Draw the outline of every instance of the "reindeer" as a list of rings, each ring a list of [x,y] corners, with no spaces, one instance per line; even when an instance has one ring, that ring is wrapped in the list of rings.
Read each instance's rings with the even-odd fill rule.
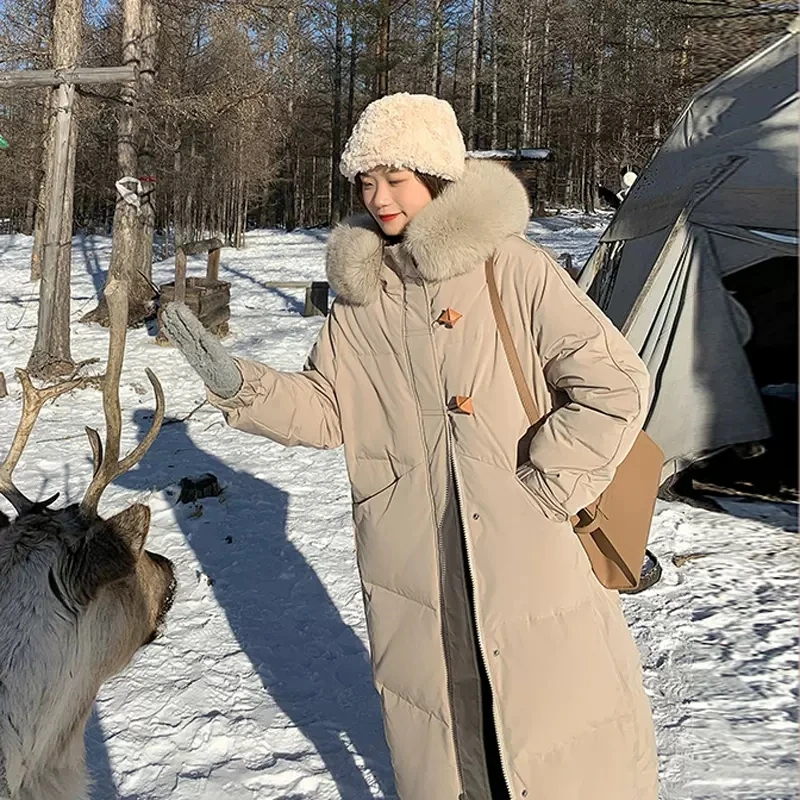
[[[121,418],[119,384],[126,336],[127,302],[123,283],[110,281],[106,289],[111,321],[108,363],[102,386],[106,429],[105,448],[95,429],[86,427],[93,455],[93,477],[81,502],[56,509],[51,507],[59,495],[38,502],[27,499],[11,479],[44,402],[91,383],[92,378],[78,378],[37,390],[24,370],[16,370],[23,389],[23,411],[11,447],[0,469],[0,492],[18,512],[12,523],[0,512],[0,800],[85,800],[89,794],[85,765],[84,730],[94,700],[104,680],[124,669],[138,649],[156,639],[175,595],[176,583],[170,560],[144,549],[150,521],[149,507],[138,503],[105,520],[97,513],[101,495],[110,482],[140,462],[157,435],[164,417],[164,395],[156,375],[146,370],[157,400],[152,427],[131,453],[120,460]]]

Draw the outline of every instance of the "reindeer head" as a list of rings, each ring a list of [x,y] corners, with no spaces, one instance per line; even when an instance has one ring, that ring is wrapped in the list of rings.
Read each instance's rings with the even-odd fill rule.
[[[108,483],[140,462],[156,437],[164,417],[164,395],[158,379],[148,369],[147,374],[157,396],[153,424],[138,446],[126,458],[119,459],[121,429],[119,386],[127,319],[127,303],[113,284],[105,290],[111,316],[111,341],[106,375],[102,378],[106,431],[105,448],[95,430],[86,428],[94,458],[93,478],[81,502],[56,509],[51,507],[58,495],[39,502],[29,500],[14,484],[12,476],[43,404],[92,380],[80,378],[37,390],[24,370],[16,371],[23,388],[23,413],[8,454],[0,469],[0,492],[13,506],[18,514],[11,523],[4,514],[0,520],[0,778],[4,777],[13,797],[24,790],[37,797],[35,786],[48,762],[64,761],[66,748],[82,750],[83,727],[101,682],[122,669],[140,647],[154,640],[172,603],[176,585],[172,564],[164,557],[144,550],[150,522],[150,508],[138,503],[105,520],[98,515],[98,502]]]

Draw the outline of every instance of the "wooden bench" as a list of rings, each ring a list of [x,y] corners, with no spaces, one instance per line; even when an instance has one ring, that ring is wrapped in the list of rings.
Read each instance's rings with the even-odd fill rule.
[[[175,263],[175,281],[160,285],[160,306],[158,314],[158,332],[155,341],[160,344],[169,344],[163,331],[161,321],[162,309],[170,302],[184,302],[198,318],[207,330],[221,338],[228,334],[230,314],[230,283],[219,279],[219,262],[222,243],[220,239],[215,238],[186,243],[177,248]],[[208,253],[206,273],[205,277],[187,277],[187,256],[204,252]]]
[[[327,316],[329,312],[329,284],[324,281],[273,281],[259,284],[266,288],[275,289],[305,289],[305,298],[303,316]]]

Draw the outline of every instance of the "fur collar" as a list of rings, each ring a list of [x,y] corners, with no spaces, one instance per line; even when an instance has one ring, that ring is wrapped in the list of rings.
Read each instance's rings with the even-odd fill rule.
[[[463,178],[454,183],[416,215],[407,227],[401,246],[414,261],[421,276],[426,282],[437,283],[470,272],[484,262],[509,235],[523,233],[530,217],[530,209],[526,190],[518,179],[506,168],[490,161],[470,160]],[[368,213],[352,216],[331,232],[327,249],[327,271],[329,283],[342,301],[355,305],[368,305],[378,296],[383,265],[383,241],[377,224]]]

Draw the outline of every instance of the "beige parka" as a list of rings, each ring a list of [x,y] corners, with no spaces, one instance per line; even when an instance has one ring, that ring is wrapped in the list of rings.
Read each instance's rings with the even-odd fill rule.
[[[618,596],[600,586],[567,518],[603,491],[645,420],[648,384],[646,369],[623,337],[545,251],[521,237],[530,215],[525,189],[510,172],[494,163],[470,161],[465,176],[413,217],[401,245],[386,246],[369,217],[358,217],[335,228],[328,244],[328,277],[338,297],[302,373],[280,373],[262,364],[241,361],[244,385],[232,400],[211,397],[233,427],[290,445],[332,448],[343,444],[352,490],[357,551],[373,664],[399,794],[402,800],[484,800],[485,795],[472,767],[470,737],[480,736],[470,722],[480,710],[469,698],[469,664],[485,673],[504,779],[513,800],[656,800],[658,792],[654,733],[637,651],[621,612]],[[494,321],[482,265],[493,254],[499,291],[529,384],[545,417],[532,439]],[[468,614],[476,634],[471,656],[463,616]]]

